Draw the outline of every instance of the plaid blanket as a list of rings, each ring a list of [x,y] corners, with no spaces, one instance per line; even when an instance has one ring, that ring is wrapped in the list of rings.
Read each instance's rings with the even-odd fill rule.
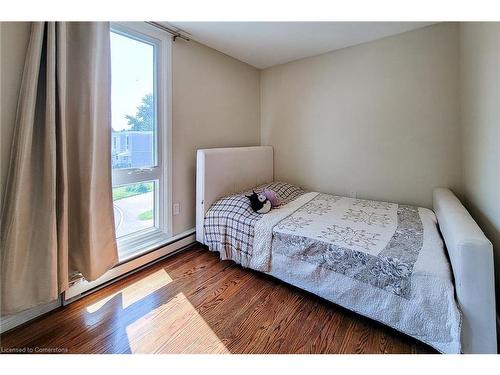
[[[248,190],[234,195],[222,198],[212,205],[205,215],[204,227],[205,231],[205,242],[211,251],[219,251],[221,259],[230,259],[248,268],[254,240],[254,231],[255,223],[262,218],[264,214],[257,213],[252,210],[249,200],[246,196],[251,194],[252,190]],[[272,182],[274,183],[265,184],[253,189],[258,193],[266,188],[275,192],[279,198],[282,205],[290,202],[306,192],[300,188],[290,184],[279,182]]]

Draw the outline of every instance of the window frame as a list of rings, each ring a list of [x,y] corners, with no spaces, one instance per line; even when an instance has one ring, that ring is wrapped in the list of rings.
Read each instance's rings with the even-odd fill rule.
[[[155,181],[154,210],[154,227],[145,229],[117,238],[121,262],[128,258],[139,255],[143,252],[149,251],[151,246],[158,246],[166,243],[172,235],[172,180],[171,113],[171,39],[168,34],[144,22],[111,22],[110,31],[154,46],[154,58],[155,62],[154,73],[154,105],[156,116],[154,144],[155,154],[154,166],[143,168],[135,168],[113,169],[113,187],[142,182]]]

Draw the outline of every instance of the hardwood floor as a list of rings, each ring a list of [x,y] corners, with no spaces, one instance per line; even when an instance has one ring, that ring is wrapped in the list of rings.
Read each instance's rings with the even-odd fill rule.
[[[1,335],[0,347],[15,348],[36,352],[99,353],[434,353],[433,349],[393,330],[268,276],[241,268],[230,261],[220,261],[217,254],[196,245],[190,249],[167,259],[23,326]]]

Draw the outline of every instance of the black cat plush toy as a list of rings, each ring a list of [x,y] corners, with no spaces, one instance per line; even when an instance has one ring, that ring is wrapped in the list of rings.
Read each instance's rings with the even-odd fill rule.
[[[262,214],[268,213],[271,209],[271,203],[267,197],[263,194],[257,194],[254,190],[252,195],[248,195],[245,197],[249,198],[251,206],[254,211],[254,212]]]

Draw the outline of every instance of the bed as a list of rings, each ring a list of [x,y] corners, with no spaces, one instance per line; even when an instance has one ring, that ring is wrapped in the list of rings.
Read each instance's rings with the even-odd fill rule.
[[[246,267],[266,273],[367,317],[378,321],[430,345],[442,353],[496,353],[496,333],[492,246],[450,189],[439,188],[434,191],[434,212],[429,209],[400,204],[351,198],[305,190],[285,182],[274,181],[273,148],[262,146],[197,150],[197,239],[211,250],[219,252],[221,259],[230,259]],[[281,205],[265,215],[253,212],[245,195],[254,190],[258,192],[266,188],[275,191],[282,200]]]

